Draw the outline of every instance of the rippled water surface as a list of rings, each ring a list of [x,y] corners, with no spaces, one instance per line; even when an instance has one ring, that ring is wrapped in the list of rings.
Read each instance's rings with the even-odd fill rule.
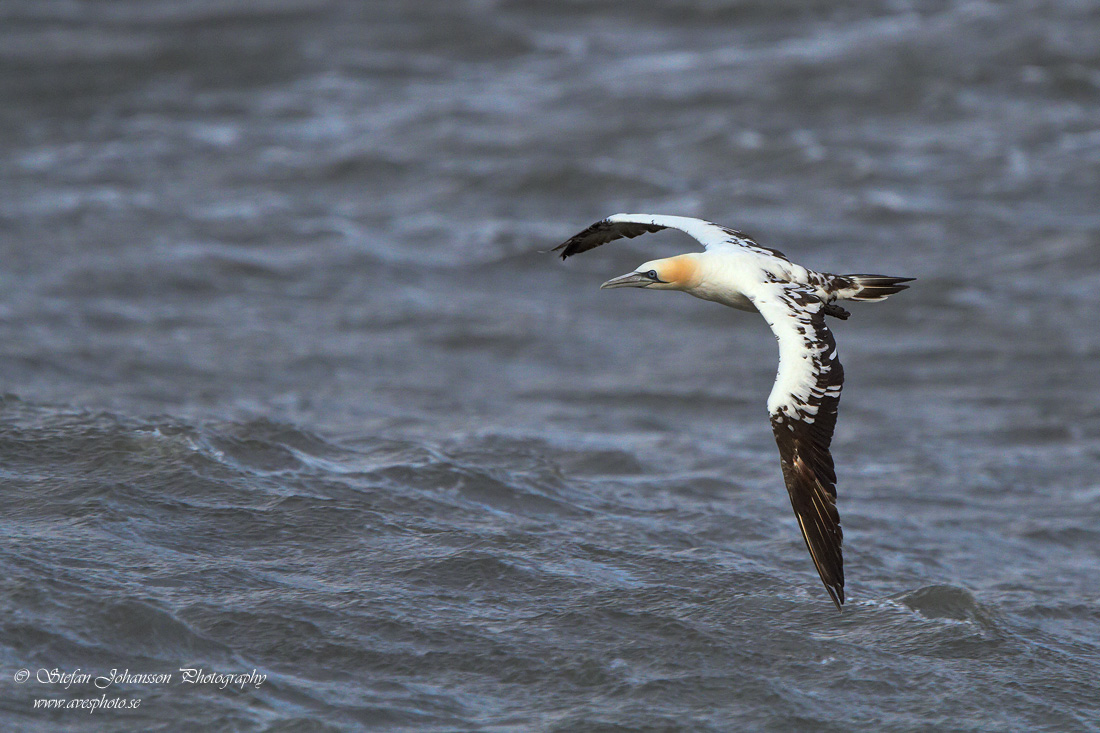
[[[0,2],[0,679],[0,726],[5,730],[393,731],[860,730],[1100,730],[1100,8],[1094,2],[438,1],[399,3],[302,0],[36,2]],[[600,282],[692,244],[672,231],[619,242],[564,263],[541,251],[616,210],[696,215],[738,227],[815,270],[916,276],[914,288],[834,325],[848,375],[834,444],[850,600],[837,614],[815,575],[784,490],[764,403],[775,373],[776,345],[761,318],[676,294],[597,290]],[[38,682],[41,671],[108,673],[174,673],[171,684],[118,683],[106,693],[141,704],[135,710],[34,710],[35,699],[98,698],[93,685]],[[184,684],[183,668],[268,675],[261,685]]]

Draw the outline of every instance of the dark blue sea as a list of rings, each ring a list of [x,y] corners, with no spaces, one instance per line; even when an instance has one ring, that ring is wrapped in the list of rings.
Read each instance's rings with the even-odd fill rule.
[[[1100,4],[1086,1],[514,0],[0,0],[0,729],[7,731],[219,731],[299,733],[347,731],[1100,731]],[[838,614],[815,573],[790,506],[764,404],[776,372],[776,344],[762,318],[677,294],[597,288],[644,261],[694,249],[691,239],[671,231],[614,243],[563,263],[545,251],[599,218],[622,211],[698,216],[740,229],[814,270],[917,277],[911,289],[833,324],[847,376],[834,443],[849,601]]]

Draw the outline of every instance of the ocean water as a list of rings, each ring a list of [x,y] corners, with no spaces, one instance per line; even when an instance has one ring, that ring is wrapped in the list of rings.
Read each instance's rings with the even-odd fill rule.
[[[6,1],[0,13],[0,729],[16,731],[1100,731],[1100,7],[1092,2],[880,2],[431,0],[409,3],[302,0]],[[816,576],[789,506],[764,405],[776,369],[776,345],[761,318],[676,294],[597,290],[600,282],[693,244],[673,231],[615,243],[565,262],[543,252],[597,219],[622,210],[699,216],[739,228],[812,269],[917,277],[911,289],[833,325],[847,373],[834,445],[849,601],[838,614]]]

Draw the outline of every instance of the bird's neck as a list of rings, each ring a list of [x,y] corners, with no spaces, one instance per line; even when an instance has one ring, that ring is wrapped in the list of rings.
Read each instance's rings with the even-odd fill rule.
[[[680,288],[698,298],[718,303],[741,310],[750,311],[757,310],[745,293],[743,278],[743,264],[739,260],[711,252],[692,255],[684,255],[694,257],[692,276],[689,287]]]

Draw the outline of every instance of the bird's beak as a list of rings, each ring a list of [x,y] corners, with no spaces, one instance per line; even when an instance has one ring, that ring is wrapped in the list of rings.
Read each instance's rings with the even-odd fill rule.
[[[653,283],[653,280],[640,273],[632,272],[609,280],[601,285],[601,289],[609,288],[634,287],[644,287]]]

